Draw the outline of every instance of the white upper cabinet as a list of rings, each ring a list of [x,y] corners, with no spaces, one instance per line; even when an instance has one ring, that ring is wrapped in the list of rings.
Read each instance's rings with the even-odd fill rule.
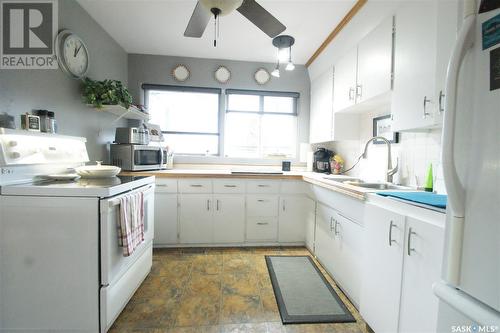
[[[392,67],[393,37],[393,16],[381,22],[382,23],[358,44],[358,64],[357,75],[356,98],[356,103],[358,103],[369,100],[375,97],[391,91],[392,79]]]
[[[311,97],[310,120],[310,143],[316,143],[331,141],[332,139],[333,104],[333,67],[332,67],[311,82]]]
[[[358,52],[357,48],[354,48],[340,59],[335,66],[333,97],[333,109],[335,112],[350,107],[356,103],[356,86],[357,70]]]
[[[396,13],[395,58],[394,83],[392,100],[393,130],[400,131],[431,127],[434,123],[433,116],[436,100],[435,96],[436,40],[436,5],[434,1],[402,2]]]
[[[451,53],[456,40],[458,29],[458,19],[459,15],[458,2],[457,0],[451,0],[447,1],[437,1],[437,12],[436,61],[436,87],[435,96],[437,96],[437,102],[436,109],[434,113],[434,121],[437,126],[441,125],[444,111],[444,98],[445,82],[448,63],[451,56]]]
[[[334,112],[357,112],[371,109],[382,102],[388,104],[388,97],[380,100],[379,102],[377,97],[383,97],[389,94],[392,86],[393,46],[393,17],[388,17],[364,38],[359,43],[357,47],[353,49],[341,58],[335,65],[334,96]]]
[[[402,2],[396,13],[395,58],[394,84],[391,109],[393,117],[393,129],[397,131],[418,131],[441,126],[444,98],[444,86],[447,66],[451,51],[456,39],[458,14],[458,5],[456,0],[444,1]]]

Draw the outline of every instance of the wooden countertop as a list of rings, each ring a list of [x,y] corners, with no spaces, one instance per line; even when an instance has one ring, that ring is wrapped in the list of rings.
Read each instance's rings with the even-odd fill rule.
[[[301,180],[311,184],[315,185],[362,200],[366,200],[366,194],[375,191],[350,185],[337,181],[325,179],[325,174],[320,173],[296,171],[286,172],[282,174],[232,174],[230,170],[207,170],[185,169],[175,169],[171,170],[146,171],[128,172],[123,172],[119,175],[130,176],[154,176],[160,178],[217,178],[260,179],[283,180]]]

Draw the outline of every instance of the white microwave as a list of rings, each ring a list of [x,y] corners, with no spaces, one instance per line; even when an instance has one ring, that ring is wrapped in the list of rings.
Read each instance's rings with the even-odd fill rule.
[[[169,156],[168,152],[165,148],[146,145],[124,144],[112,144],[110,150],[111,159],[111,164],[119,167],[125,171],[138,171],[157,170],[166,169],[169,161]]]

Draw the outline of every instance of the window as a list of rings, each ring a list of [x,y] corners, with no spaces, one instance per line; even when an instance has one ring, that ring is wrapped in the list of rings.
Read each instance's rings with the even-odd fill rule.
[[[146,101],[151,117],[150,122],[159,125],[164,133],[165,139],[177,154],[206,155],[219,155],[219,111],[220,89],[151,85],[143,85]]]
[[[295,158],[297,153],[297,105],[298,93],[286,93],[236,90],[226,90],[227,100],[226,107],[224,151],[226,157],[253,158],[267,158],[271,157],[282,158]]]

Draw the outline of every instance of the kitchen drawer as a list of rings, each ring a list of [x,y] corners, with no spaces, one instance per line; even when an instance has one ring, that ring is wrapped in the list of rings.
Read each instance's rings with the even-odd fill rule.
[[[156,178],[155,183],[155,190],[156,192],[167,193],[177,193],[178,189],[178,186],[177,179],[174,179]]]
[[[278,221],[276,217],[249,217],[247,220],[246,237],[247,241],[276,241],[278,233]]]
[[[281,193],[286,194],[304,194],[308,193],[308,186],[309,184],[303,181],[295,181],[285,180],[281,182]]]
[[[179,182],[179,193],[212,193],[212,180],[208,179],[180,179]]]
[[[277,195],[248,195],[247,198],[247,216],[278,216],[278,201],[279,199]]]
[[[214,193],[245,193],[245,181],[243,180],[223,179],[213,180],[213,185]]]
[[[264,180],[249,180],[251,181],[247,181],[247,192],[250,193],[279,193],[280,189],[280,181]]]

